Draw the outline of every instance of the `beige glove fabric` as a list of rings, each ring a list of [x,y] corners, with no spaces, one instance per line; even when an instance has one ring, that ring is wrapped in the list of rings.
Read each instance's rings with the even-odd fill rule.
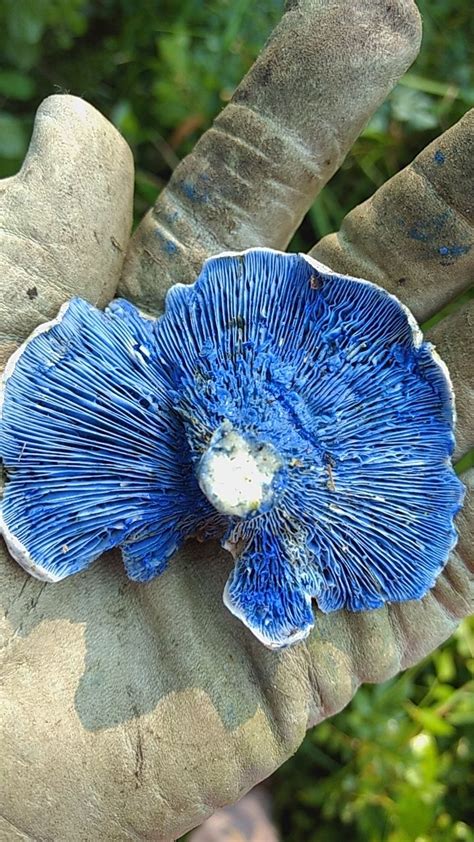
[[[38,110],[28,153],[20,172],[13,177],[0,181],[0,368],[22,340],[38,325],[54,317],[62,303],[73,295],[79,295],[102,307],[114,296],[131,230],[133,193],[133,161],[129,147],[111,124],[86,102],[76,97],[64,95],[48,97]]]
[[[163,575],[145,586],[127,581],[118,557],[109,553],[90,570],[53,586],[33,580],[3,552],[0,579],[4,634],[2,708],[2,811],[0,839],[58,842],[118,842],[129,840],[169,842],[222,806],[233,801],[279,766],[299,745],[307,728],[348,703],[361,681],[381,681],[418,660],[447,637],[470,608],[472,581],[468,569],[473,527],[472,498],[458,519],[462,538],[436,588],[421,601],[361,614],[317,612],[315,631],[306,642],[284,652],[269,652],[222,606],[222,591],[233,562],[217,543],[188,542]],[[174,281],[192,281],[203,257],[224,248],[260,244],[283,247],[317,191],[336,168],[368,117],[417,53],[420,19],[412,2],[356,2],[344,18],[342,1],[303,2],[292,4],[259,61],[190,158],[178,167],[170,187],[138,230],[129,248],[120,291],[148,309],[159,311],[166,288]],[[100,303],[113,293],[113,278],[119,276],[122,250],[130,222],[131,172],[129,154],[113,129],[104,123],[104,147],[86,140],[104,120],[87,105],[83,142],[75,130],[68,139],[69,115],[64,118],[60,162],[52,134],[42,155],[53,159],[50,186],[46,172],[12,215],[7,226],[20,225],[27,210],[38,227],[47,207],[55,226],[41,253],[57,271],[48,306],[49,281],[36,254],[24,258],[21,236],[8,260],[26,274],[30,271],[47,300],[25,318],[21,308],[6,308],[15,276],[9,266],[0,281],[6,304],[0,314],[5,346],[19,341],[36,323],[53,315],[60,302],[76,292]],[[53,174],[74,169],[66,160],[68,144],[91,166],[75,166],[74,193],[77,204],[65,206]],[[440,325],[439,352],[449,358],[462,390],[464,340],[454,340]],[[61,253],[51,249],[72,222],[75,207],[84,208],[85,222]],[[73,97],[54,97],[44,104],[64,113],[79,106]],[[201,184],[204,172],[212,185],[212,201],[178,184]],[[436,271],[423,275],[427,302],[440,278]],[[460,422],[461,451],[471,438],[466,415]],[[459,179],[453,207],[461,206],[467,183]],[[397,216],[398,192],[386,199],[390,215]],[[91,244],[96,230],[105,250],[98,258]],[[42,173],[41,154],[30,176]],[[358,274],[357,247],[351,271]],[[261,133],[246,128],[253,119]],[[466,173],[465,153],[457,160]],[[44,130],[56,130],[60,117]],[[179,245],[174,253],[164,239]],[[64,281],[59,295],[56,279]]]
[[[372,114],[416,57],[421,39],[421,21],[413,0],[359,0],[350,4],[345,0],[291,0],[283,17],[258,60],[237,89],[232,98],[190,154],[175,170],[171,179],[135,233],[128,251],[119,293],[155,314],[162,309],[164,296],[170,284],[195,280],[205,257],[227,249],[238,250],[257,245],[284,249],[319,191],[340,166],[350,148]]]

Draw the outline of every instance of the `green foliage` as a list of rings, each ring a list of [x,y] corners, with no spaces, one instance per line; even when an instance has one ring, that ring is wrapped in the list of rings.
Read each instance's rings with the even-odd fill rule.
[[[136,163],[136,213],[137,219],[154,199],[175,166],[223,106],[257,54],[283,10],[281,0],[180,0],[4,0],[0,0],[0,53],[5,59],[0,71],[0,177],[15,173],[24,157],[37,105],[49,94],[64,90],[87,98],[117,125],[133,149]],[[465,623],[455,637],[427,661],[382,686],[360,688],[352,704],[342,713],[312,730],[298,752],[272,780],[284,842],[338,842],[341,838],[371,842],[474,842],[469,791],[473,789],[473,627]],[[337,229],[344,215],[414,157],[435,136],[457,120],[474,102],[473,58],[474,18],[470,0],[418,0],[424,23],[424,39],[420,57],[371,120],[342,167],[315,202],[291,246],[305,251],[320,236]],[[464,457],[463,469],[473,464],[473,452]]]
[[[310,731],[299,751],[274,775],[273,784],[277,814],[284,842],[338,842],[342,839],[365,842],[474,842],[472,796],[474,781],[474,624],[465,621],[453,638],[430,658],[396,678],[381,685],[362,687],[346,710]]]
[[[25,71],[31,70],[42,55],[42,38],[47,32],[51,43],[58,50],[66,50],[72,45],[74,37],[83,34],[86,28],[85,13],[87,5],[86,0],[13,0],[2,0],[0,7],[1,54],[15,67]]]
[[[256,55],[282,12],[282,0],[264,0],[257,4],[247,0],[181,0],[100,0],[94,3],[78,0],[0,0],[0,54],[5,57],[5,66],[0,71],[0,177],[14,173],[22,162],[36,107],[47,94],[65,90],[86,97],[116,124],[133,148],[137,167],[136,214],[140,216],[166,181],[179,159],[185,154],[227,100]],[[419,1],[424,21],[424,44],[418,60],[368,125],[341,169],[317,200],[293,244],[296,249],[308,248],[315,239],[338,227],[344,214],[411,159],[432,137],[455,121],[467,107],[474,104],[474,83],[472,72],[473,17],[469,0]]]
[[[281,0],[265,0],[260,5],[247,0],[184,0],[178,4],[171,0],[102,0],[94,4],[80,0],[28,0],[19,4],[10,0],[0,0],[0,54],[7,56],[6,67],[0,73],[0,110],[9,121],[3,135],[12,134],[13,140],[6,139],[0,150],[0,177],[14,173],[21,164],[36,107],[45,96],[60,91],[75,93],[88,99],[117,125],[133,149],[137,170],[136,213],[140,216],[152,201],[180,158],[189,151],[201,132],[210,125],[215,115],[230,97],[238,81],[246,72],[281,14]]]

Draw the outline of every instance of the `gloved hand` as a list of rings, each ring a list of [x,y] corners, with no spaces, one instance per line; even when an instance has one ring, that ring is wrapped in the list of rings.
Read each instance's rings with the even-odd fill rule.
[[[188,542],[161,577],[144,586],[127,581],[118,555],[110,554],[87,572],[53,585],[36,582],[3,552],[0,587],[5,629],[2,750],[3,804],[0,833],[6,840],[45,839],[55,842],[111,842],[174,839],[224,804],[233,802],[282,763],[299,746],[306,729],[345,706],[361,682],[379,682],[420,659],[446,638],[472,606],[472,497],[458,518],[460,541],[437,585],[424,599],[360,614],[317,612],[315,630],[305,642],[282,652],[267,651],[222,605],[222,592],[233,561],[216,543]],[[89,106],[72,96],[50,97],[39,109],[31,148],[19,175],[0,184],[1,343],[2,363],[35,325],[54,316],[62,302],[75,293],[101,305],[118,290],[148,311],[159,312],[168,285],[195,279],[204,257],[221,250],[263,245],[284,248],[317,193],[335,171],[369,117],[416,56],[420,37],[419,17],[412,0],[355,0],[290,0],[287,12],[256,64],[194,151],[180,166],[128,246],[133,176],[129,150],[113,128]],[[325,238],[312,252],[332,268],[368,278],[392,290],[423,320],[468,286],[473,267],[472,197],[474,116],[472,112],[346,219],[340,234]],[[467,305],[434,328],[431,337],[450,368],[458,401],[458,459],[472,442],[473,397],[467,371],[474,356],[471,308]]]

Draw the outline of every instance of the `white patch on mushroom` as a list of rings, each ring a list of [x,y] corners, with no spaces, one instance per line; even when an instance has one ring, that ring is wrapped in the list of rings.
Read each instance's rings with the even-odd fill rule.
[[[217,511],[232,516],[244,517],[259,510],[262,505],[270,501],[273,495],[271,485],[275,474],[281,465],[281,460],[271,445],[248,442],[229,422],[225,422],[214,435],[208,449],[201,459],[197,471],[198,481],[202,491]]]

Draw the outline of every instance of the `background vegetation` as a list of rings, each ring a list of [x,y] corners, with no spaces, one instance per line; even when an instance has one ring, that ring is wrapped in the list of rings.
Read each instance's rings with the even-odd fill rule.
[[[0,69],[0,177],[16,173],[27,148],[35,109],[47,94],[66,90],[90,100],[120,128],[133,150],[136,163],[136,215],[138,219],[167,180],[172,170],[229,98],[282,12],[281,0],[179,0],[0,0],[0,55],[5,59]],[[343,838],[363,842],[473,842],[474,626],[465,623],[451,641],[425,662],[382,686],[362,688],[345,711],[312,731],[296,755],[271,780],[278,820],[285,842],[336,842]],[[417,0],[424,19],[424,41],[420,57],[367,126],[340,171],[315,202],[291,246],[305,250],[322,235],[337,228],[344,214],[403,166],[432,139],[474,105],[474,19],[471,0]]]

